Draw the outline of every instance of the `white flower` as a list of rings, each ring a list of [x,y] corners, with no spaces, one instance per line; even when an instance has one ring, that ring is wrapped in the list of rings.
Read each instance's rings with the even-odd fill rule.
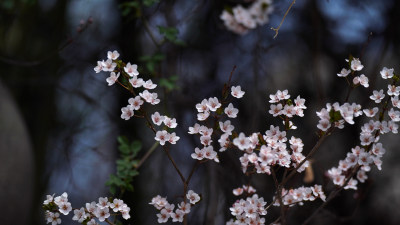
[[[96,223],[95,219],[91,219],[91,220],[87,222],[87,225],[97,225],[97,221]]]
[[[59,206],[59,210],[62,214],[67,215],[68,215],[71,210],[72,210],[71,203],[67,202],[63,202],[58,205]]]
[[[94,69],[95,72],[98,73],[102,71],[103,71],[103,62],[105,61],[97,61],[97,65]]]
[[[155,84],[153,84],[152,80],[147,80],[143,85],[144,88],[149,89],[153,89],[157,87],[157,85]]]
[[[195,134],[199,133],[200,128],[201,126],[197,123],[195,123],[193,127],[189,127],[189,132],[187,133],[191,134]]]
[[[170,128],[176,128],[177,126],[176,119],[174,118],[170,118],[166,116],[164,116],[164,121],[163,121],[166,126]]]
[[[178,208],[184,212],[186,214],[190,213],[191,206],[190,203],[185,203],[183,200],[179,205],[178,203]]]
[[[75,209],[74,211],[74,215],[72,219],[73,220],[75,220],[79,222],[80,223],[82,223],[87,217],[86,212],[85,214],[85,210],[82,206],[82,208],[78,210],[79,209]]]
[[[229,103],[228,107],[226,107],[224,111],[226,115],[230,118],[236,118],[237,116],[237,114],[239,110],[236,108],[234,108],[232,103]]]
[[[375,107],[371,109],[365,109],[363,110],[364,114],[368,117],[374,117],[378,111],[378,109],[379,108]]]
[[[156,134],[155,140],[160,142],[160,145],[165,145],[166,140],[167,141],[169,141],[170,137],[170,135],[167,131],[163,130],[161,131],[157,131]]]
[[[46,199],[43,203],[44,205],[48,205],[49,203],[53,201],[54,195],[55,194],[51,195],[47,195],[46,198]]]
[[[114,212],[117,212],[121,210],[123,205],[124,205],[123,201],[119,199],[115,199],[114,198],[113,203],[110,204],[110,208],[112,208]]]
[[[133,77],[139,75],[139,72],[137,70],[137,66],[136,64],[130,65],[132,64],[128,62],[124,68],[124,70],[129,76]]]
[[[183,218],[185,214],[182,210],[178,209],[174,212],[176,213],[171,213],[171,217],[173,222],[183,222]]]
[[[390,85],[389,83],[388,87],[388,91],[387,92],[389,96],[399,96],[400,90],[400,86]]]
[[[192,153],[191,156],[193,159],[200,160],[204,159],[205,150],[204,149],[200,149],[196,147],[195,149],[195,153]]]
[[[103,207],[105,208],[98,207],[95,213],[95,215],[98,219],[101,222],[106,221],[104,220],[108,218],[109,216],[110,218],[109,208],[107,207]]]
[[[151,103],[153,100],[153,93],[151,93],[147,90],[142,91],[144,92],[139,93],[140,97],[142,97],[146,102]]]
[[[210,114],[210,112],[208,111],[206,111],[202,113],[198,113],[197,116],[197,120],[202,121],[206,120],[209,116]]]
[[[180,138],[178,135],[177,137],[175,132],[174,132],[170,134],[169,139],[168,141],[172,144],[176,144],[176,143]]]
[[[118,78],[120,75],[119,71],[116,75],[115,72],[111,72],[110,77],[109,76],[106,80],[108,84],[108,86],[110,86],[114,84],[118,79]]]
[[[108,198],[106,197],[99,197],[99,203],[98,201],[97,205],[100,209],[107,208],[109,207],[110,203],[109,201],[108,203]]]
[[[207,105],[208,101],[207,99],[203,99],[201,103],[196,104],[196,108],[199,113],[208,111],[209,110]]]
[[[68,195],[65,191],[61,196],[58,196],[54,198],[54,201],[56,205],[61,205],[59,204],[64,203],[68,202]]]
[[[118,65],[111,60],[112,59],[108,59],[105,61],[100,62],[102,63],[102,70],[106,72],[108,71],[109,72],[113,72],[115,68]]]
[[[129,215],[130,210],[130,207],[129,207],[124,204],[121,210],[120,211],[123,218],[127,220],[130,218],[130,213]]]
[[[134,110],[139,110],[141,106],[141,104],[142,106],[144,102],[141,100],[140,96],[136,96],[135,98],[130,98],[128,101],[128,103],[132,106]]]
[[[152,200],[149,204],[154,206],[156,209],[160,210],[164,208],[168,203],[169,202],[165,199],[167,198],[161,197],[160,195],[156,195],[158,196],[152,198]]]
[[[190,203],[194,205],[195,204],[199,201],[200,201],[200,196],[192,190],[189,190],[187,194],[186,193],[186,197],[190,202]]]
[[[233,144],[238,147],[242,151],[247,149],[248,147],[249,149],[250,144],[250,140],[243,134],[245,133],[240,133],[238,137],[233,140]]]
[[[144,83],[143,79],[141,78],[137,78],[137,76],[133,76],[130,80],[129,78],[129,82],[134,88],[138,88],[141,87]]]
[[[209,98],[207,103],[206,104],[209,110],[213,111],[214,112],[219,108],[221,107],[221,103],[219,102],[218,98],[214,97],[213,98]]]
[[[231,95],[236,98],[242,98],[245,93],[246,92],[242,91],[240,86],[232,86],[231,89]]]
[[[204,147],[204,157],[211,160],[215,160],[217,156],[217,153],[214,151],[212,146],[206,146],[208,147]],[[195,203],[190,202],[193,204]]]
[[[233,124],[232,126],[230,120],[226,120],[228,121],[222,122],[220,120],[219,125],[219,126],[222,132],[229,134],[231,134],[234,129],[234,128]]]
[[[340,73],[337,74],[337,76],[342,77],[346,77],[351,71],[352,70],[348,70],[344,68],[343,68]]]
[[[161,125],[164,120],[164,116],[162,116],[158,113],[160,112],[155,112],[155,113],[151,115],[151,116],[153,123],[159,126]]]
[[[282,100],[289,99],[290,97],[289,93],[288,95],[288,90],[280,91],[279,89],[276,94],[276,95],[278,99],[278,100]]]
[[[331,124],[329,120],[323,119],[321,120],[320,120],[317,126],[320,130],[325,131],[327,131],[331,126]]]
[[[113,52],[109,51],[108,51],[107,55],[108,59],[115,60],[121,55],[115,50]]]
[[[396,97],[391,97],[391,100],[393,107],[396,107],[400,109],[400,101],[398,97],[399,96],[394,96]]]
[[[47,223],[51,223],[53,225],[61,224],[61,219],[59,218],[60,214],[58,213],[54,213],[47,211],[46,214]]]
[[[128,105],[128,106],[121,108],[121,113],[122,111],[121,117],[122,119],[129,120],[134,114],[134,107],[132,105]]]
[[[270,110],[268,112],[275,117],[280,115],[282,112],[283,107],[282,104],[281,105],[280,103],[276,105],[272,104],[270,106]]]
[[[363,74],[361,74],[359,78],[359,83],[366,88],[369,87],[369,83],[368,83],[369,81],[367,77]]]
[[[351,69],[354,71],[358,71],[362,70],[364,66],[362,65],[360,60],[357,58],[353,58],[353,60],[351,62]]]
[[[383,79],[385,79],[392,78],[394,74],[394,70],[393,68],[389,69],[385,67],[380,71],[380,73]]]
[[[373,95],[370,96],[370,99],[375,101],[375,103],[380,103],[381,101],[385,96],[385,94],[383,94],[383,90],[380,90],[379,92],[375,90],[373,91]]]
[[[159,214],[157,214],[158,219],[158,223],[166,223],[170,217],[170,214],[165,208],[161,210]]]
[[[90,213],[94,214],[95,210],[96,212],[97,205],[96,207],[96,202],[92,201],[94,202],[88,203],[86,203],[86,210]]]

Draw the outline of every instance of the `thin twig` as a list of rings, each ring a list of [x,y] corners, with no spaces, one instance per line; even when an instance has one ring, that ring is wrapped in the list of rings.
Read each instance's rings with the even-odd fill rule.
[[[279,32],[279,30],[290,10],[294,4],[295,4],[296,0],[293,0],[289,7],[285,13],[278,27],[277,28],[271,27],[271,29],[275,31],[275,34],[273,38],[275,39],[277,36]]]
[[[141,159],[135,168],[136,169],[138,169],[147,159],[154,151],[158,146],[159,144],[159,142],[155,142],[153,145],[146,153]]]

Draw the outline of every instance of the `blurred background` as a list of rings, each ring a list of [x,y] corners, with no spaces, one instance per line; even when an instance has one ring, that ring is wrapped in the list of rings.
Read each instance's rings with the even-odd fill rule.
[[[220,18],[222,11],[238,4],[249,5],[252,0],[120,0],[1,0],[0,5],[0,184],[1,224],[45,224],[44,213],[41,207],[46,194],[68,192],[72,205],[77,208],[102,196],[112,196],[106,183],[117,170],[116,161],[119,157],[117,137],[124,136],[130,141],[140,141],[141,149],[136,158],[141,158],[154,144],[154,134],[144,125],[144,121],[136,118],[126,121],[120,118],[121,108],[127,105],[129,93],[118,86],[107,87],[107,73],[95,74],[96,61],[106,59],[108,50],[118,50],[123,61],[138,64],[141,76],[161,85],[156,88],[163,103],[148,110],[158,110],[176,118],[179,125],[176,131],[181,140],[171,149],[171,153],[184,174],[188,174],[195,161],[189,156],[199,144],[197,138],[187,135],[188,128],[196,122],[195,104],[208,97],[221,96],[221,91],[234,66],[232,85],[241,85],[246,94],[244,98],[233,102],[239,109],[239,119],[232,120],[236,131],[264,133],[271,124],[280,126],[281,122],[267,113],[269,94],[287,88],[292,97],[299,95],[306,99],[305,117],[293,120],[298,127],[291,135],[302,138],[305,144],[304,151],[308,152],[316,141],[317,119],[315,112],[325,106],[326,102],[344,101],[347,83],[335,75],[346,65],[345,59],[351,54],[360,58],[365,67],[362,72],[370,79],[370,88],[357,88],[349,100],[368,108],[372,105],[368,98],[373,89],[387,89],[378,72],[385,66],[400,72],[400,15],[400,2],[393,0],[376,1],[372,0],[298,0],[288,14],[275,40],[271,27],[277,27],[290,4],[290,0],[272,1],[273,10],[267,23],[240,36],[228,30]],[[400,189],[399,138],[389,133],[381,139],[387,152],[383,158],[382,172],[373,168],[366,183],[359,185],[359,190],[343,192],[313,219],[312,224],[400,224]],[[231,218],[229,208],[236,199],[231,190],[249,182],[270,203],[275,189],[271,176],[261,175],[253,176],[250,180],[241,172],[238,159],[240,152],[232,150],[220,154],[221,164],[210,162],[200,166],[194,175],[189,188],[202,194],[202,202],[194,207],[189,215],[189,224],[222,225]],[[156,209],[148,204],[155,195],[168,196],[168,200],[177,203],[183,190],[179,178],[162,150],[158,147],[143,164],[131,183],[135,191],[115,191],[131,208],[131,218],[126,224],[156,224]],[[313,159],[314,180],[309,184],[302,183],[303,174],[288,183],[288,188],[321,183],[329,192],[333,187],[324,174],[327,169],[337,165],[350,149],[359,143],[359,126],[350,126],[330,136]],[[318,201],[291,208],[288,214],[288,224],[300,224],[322,203]],[[270,209],[265,222],[270,223],[279,216],[279,209]],[[62,216],[63,224],[78,224],[71,221],[72,216]],[[359,118],[356,123],[366,122]]]

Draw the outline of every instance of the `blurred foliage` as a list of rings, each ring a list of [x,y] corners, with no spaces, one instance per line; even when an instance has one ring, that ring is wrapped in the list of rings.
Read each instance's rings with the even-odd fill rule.
[[[160,64],[165,58],[165,55],[161,53],[156,53],[152,55],[148,55],[142,56],[139,58],[140,61],[145,63],[146,70],[147,69],[150,73],[150,74],[154,75],[156,70],[156,66]]]
[[[134,15],[136,17],[141,17],[142,15],[142,5],[146,7],[149,7],[155,4],[160,2],[160,0],[142,0],[144,1],[136,0],[132,0],[134,1],[129,1],[121,3],[119,6],[120,7],[122,16]]]
[[[142,147],[142,143],[139,141],[135,141],[129,142],[128,138],[123,136],[118,137],[120,159],[116,160],[117,167],[117,171],[115,175],[110,175],[109,179],[106,183],[107,186],[110,186],[110,193],[115,195],[118,189],[122,192],[129,191],[135,190],[132,184],[133,178],[139,174],[136,168],[140,160],[135,159]]]
[[[177,85],[177,81],[179,77],[176,75],[174,75],[167,78],[161,78],[159,82],[159,85],[162,87],[166,88],[167,91],[171,91],[174,90],[179,89],[179,86]]]
[[[23,5],[30,6],[36,4],[37,1],[35,0],[1,0],[0,3],[0,9],[3,10],[10,11],[16,9],[18,7],[25,6]]]
[[[164,36],[166,40],[176,45],[180,46],[184,46],[186,45],[185,42],[179,39],[178,39],[177,35],[179,34],[179,30],[177,28],[173,27],[168,27],[158,26],[159,32]]]

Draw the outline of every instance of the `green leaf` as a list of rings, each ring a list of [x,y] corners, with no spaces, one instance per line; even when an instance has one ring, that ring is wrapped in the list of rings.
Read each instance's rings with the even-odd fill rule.
[[[140,175],[138,174],[140,173],[136,170],[133,170],[129,172],[129,175],[132,177]]]
[[[131,149],[133,153],[133,157],[135,157],[139,151],[140,151],[142,147],[142,143],[139,141],[133,141],[131,144]]]
[[[330,117],[330,122],[336,122],[342,119],[342,117],[339,111],[336,111],[332,109],[331,110],[329,113]]]

